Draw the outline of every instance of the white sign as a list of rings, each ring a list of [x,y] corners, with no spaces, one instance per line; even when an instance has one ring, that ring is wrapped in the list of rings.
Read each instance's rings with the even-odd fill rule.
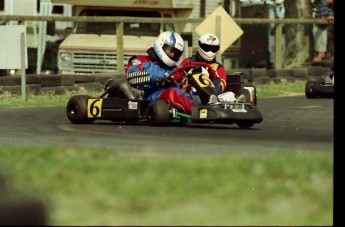
[[[25,49],[25,69],[29,68],[28,67],[27,51],[26,44],[26,27],[23,25],[5,25],[0,27],[0,69],[22,69],[22,64],[21,59],[23,59],[21,55],[21,34],[24,33]]]
[[[220,53],[222,53],[242,35],[243,31],[237,24],[230,15],[226,12],[222,6],[218,6],[202,23],[200,23],[196,29],[196,32],[200,35],[207,33],[211,33],[215,34],[219,37],[220,41]],[[220,31],[217,31],[217,27],[220,28]]]

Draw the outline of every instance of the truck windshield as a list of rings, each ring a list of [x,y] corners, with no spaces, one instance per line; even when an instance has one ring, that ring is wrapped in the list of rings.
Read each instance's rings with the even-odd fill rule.
[[[110,22],[78,22],[75,27],[74,33],[81,34],[109,34],[116,35],[116,23]],[[160,13],[156,12],[127,11],[109,10],[102,10],[96,9],[88,10],[83,10],[80,14],[80,16],[91,16],[100,17],[104,16],[111,17],[116,16],[116,17],[120,16],[131,17],[143,17],[147,18],[156,17],[160,17]],[[160,33],[160,23],[138,23],[140,22],[135,23],[133,22],[129,23],[125,22],[124,25],[124,35],[149,36],[158,36]]]

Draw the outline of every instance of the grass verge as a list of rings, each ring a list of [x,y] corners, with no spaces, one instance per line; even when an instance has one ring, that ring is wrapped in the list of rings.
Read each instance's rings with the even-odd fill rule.
[[[0,95],[0,108],[14,107],[25,106],[37,106],[60,105],[66,105],[69,98],[77,94],[74,91],[64,95],[56,95],[53,93],[47,93],[40,95],[27,94],[27,100],[22,100],[21,95],[14,95],[10,93],[6,92]],[[272,82],[267,84],[256,84],[258,98],[264,98],[277,96],[296,95],[304,95],[305,81],[299,80],[294,81],[296,82],[282,83],[276,83]],[[93,97],[98,97],[102,92],[92,91],[86,91],[87,90],[78,94],[87,94]]]
[[[231,225],[259,226],[264,225],[293,226],[332,225],[333,191],[333,152],[297,152],[281,151],[272,153],[258,154],[196,155],[158,153],[135,153],[104,149],[96,150],[84,147],[50,147],[38,146],[34,148],[27,148],[19,146],[0,147],[0,166],[4,167],[18,196],[25,190],[25,195],[43,199],[49,211],[49,225],[141,225],[214,225],[218,226]]]

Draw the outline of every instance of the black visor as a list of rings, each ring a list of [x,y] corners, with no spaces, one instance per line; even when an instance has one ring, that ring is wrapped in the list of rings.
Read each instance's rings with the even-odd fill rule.
[[[182,51],[179,50],[174,47],[171,46],[167,44],[164,44],[162,48],[164,51],[168,56],[168,57],[174,61],[178,61],[180,58],[182,54]]]
[[[215,45],[208,45],[203,43],[199,41],[199,44],[200,48],[206,52],[212,51],[211,52],[215,53],[219,50],[220,46],[218,45],[213,46]]]

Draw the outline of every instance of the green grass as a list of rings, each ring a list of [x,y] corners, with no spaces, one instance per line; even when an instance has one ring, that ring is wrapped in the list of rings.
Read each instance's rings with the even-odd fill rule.
[[[277,226],[329,226],[333,224],[333,151],[318,152],[282,150],[278,148],[274,153],[242,153],[199,155],[191,155],[179,153],[125,152],[114,149],[109,150],[104,148],[95,149],[80,146],[68,147],[62,145],[58,147],[50,147],[39,145],[33,147],[17,144],[10,146],[0,145],[0,170],[4,170],[10,190],[18,199],[28,197],[37,198],[44,203],[48,211],[48,225],[141,225],[205,225],[258,226],[262,225]],[[47,94],[38,96],[29,95],[27,101],[22,101],[21,97],[8,94],[0,95],[0,108],[21,106],[65,105],[69,97],[76,93],[66,95]],[[256,85],[259,99],[273,96],[297,94],[304,94],[304,81],[299,81],[292,84],[270,84]],[[90,96],[98,96],[100,92],[92,92]],[[0,187],[0,200],[3,192]]]
[[[265,84],[259,84],[255,85],[257,89],[257,94],[258,98],[263,98],[280,96],[301,95],[305,95],[305,87],[306,81],[302,80],[297,80],[293,82],[277,83],[272,82]]]
[[[46,93],[42,95],[38,95],[28,94],[26,100],[22,100],[22,95],[14,95],[5,91],[4,93],[0,94],[0,108],[14,107],[23,106],[37,106],[60,105],[65,105],[70,97],[78,93],[73,92],[63,95],[56,95],[53,93]],[[304,95],[305,81],[301,80],[296,80],[295,82],[283,83],[277,83],[259,84],[255,85],[257,89],[257,94],[258,98],[264,98],[276,96],[293,95],[300,94]],[[85,91],[77,94],[86,94],[94,97],[98,97],[101,93],[96,91]]]
[[[23,100],[23,97],[20,95],[15,95],[8,92],[4,92],[3,94],[0,94],[0,108],[14,107],[29,106],[39,106],[62,105],[66,105],[69,98],[75,95],[80,94],[86,94],[90,95],[94,97],[99,97],[101,93],[102,92],[94,91],[87,91],[85,90],[84,92],[80,92],[78,93],[74,92],[70,92],[66,94],[62,95],[57,95],[51,92],[38,95],[33,95],[35,94],[30,93],[26,96],[26,100]]]
[[[25,188],[25,195],[41,198],[49,210],[49,225],[210,225],[268,225],[289,226],[332,225],[333,187],[333,152],[293,152],[282,150],[272,153],[242,153],[223,155],[195,155],[164,153],[136,153],[105,149],[99,150],[83,147],[49,147],[39,146],[32,148],[23,147],[19,146],[1,146],[0,151],[0,165],[4,168],[14,187],[22,194]]]

